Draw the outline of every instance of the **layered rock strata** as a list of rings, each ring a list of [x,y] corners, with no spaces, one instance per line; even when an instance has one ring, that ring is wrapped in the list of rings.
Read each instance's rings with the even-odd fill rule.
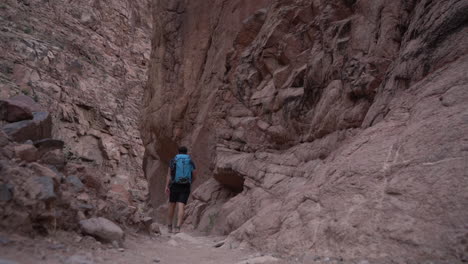
[[[468,150],[468,80],[465,73],[468,68],[468,3],[464,1],[412,1],[276,0],[254,1],[241,0],[173,1],[155,1],[152,55],[148,85],[145,89],[142,134],[145,147],[144,170],[151,183],[153,204],[160,205],[165,200],[162,192],[168,161],[179,145],[188,145],[202,175],[190,206],[188,223],[205,232],[230,235],[226,246],[248,246],[290,254],[312,254],[400,261],[444,260],[459,261],[468,259],[466,220],[468,216],[467,178]]]

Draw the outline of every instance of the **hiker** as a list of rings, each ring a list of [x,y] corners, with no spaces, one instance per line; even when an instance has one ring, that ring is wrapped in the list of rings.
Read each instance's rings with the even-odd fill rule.
[[[174,233],[179,233],[183,220],[185,206],[189,197],[192,183],[195,179],[195,164],[187,153],[188,151],[186,147],[183,146],[178,149],[179,154],[176,155],[170,162],[169,170],[167,175],[165,192],[169,195],[168,222],[168,228],[170,234],[173,230],[172,226],[176,204],[178,208],[177,220],[177,224],[174,229]]]

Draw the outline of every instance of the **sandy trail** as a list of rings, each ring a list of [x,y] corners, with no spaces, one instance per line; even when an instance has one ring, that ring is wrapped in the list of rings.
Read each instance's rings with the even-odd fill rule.
[[[222,241],[223,237],[201,237],[186,233],[180,233],[172,236],[164,232],[162,236],[152,237],[142,234],[128,234],[123,248],[117,248],[107,244],[102,244],[89,237],[85,237],[80,240],[80,236],[76,233],[58,232],[48,237],[39,237],[35,239],[12,234],[0,233],[0,264],[7,260],[20,264],[96,264],[100,263],[107,264],[152,264],[156,263],[171,264],[189,263],[194,264],[222,264],[289,263],[298,263],[278,259],[274,261],[269,260],[273,256],[259,254],[249,250],[218,248],[213,246]]]

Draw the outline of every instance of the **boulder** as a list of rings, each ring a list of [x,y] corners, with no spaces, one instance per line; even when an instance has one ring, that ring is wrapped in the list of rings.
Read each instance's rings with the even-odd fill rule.
[[[29,111],[34,112],[40,112],[46,110],[32,98],[28,96],[24,95],[17,95],[8,99],[8,101],[24,105]]]
[[[39,140],[51,137],[52,131],[52,120],[50,114],[47,112],[34,112],[33,115],[34,116],[32,120],[25,120],[17,122],[7,124],[2,128],[4,132],[14,140],[18,142],[23,142],[27,140]]]
[[[79,222],[81,229],[83,233],[88,234],[106,242],[118,241],[122,241],[124,237],[124,233],[120,227],[111,221],[107,219],[102,217],[92,218],[85,220]]]
[[[0,120],[4,120],[8,122],[14,122],[31,119],[33,118],[33,114],[26,104],[22,102],[10,100],[0,100]]]
[[[29,162],[36,161],[38,157],[38,153],[37,149],[33,145],[27,144],[23,144],[14,147],[15,156],[20,159]]]

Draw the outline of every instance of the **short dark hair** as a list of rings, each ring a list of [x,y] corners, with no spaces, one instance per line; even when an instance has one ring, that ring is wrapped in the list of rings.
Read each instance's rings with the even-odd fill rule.
[[[183,146],[182,146],[178,148],[178,152],[181,154],[187,154],[188,150],[187,147]]]

